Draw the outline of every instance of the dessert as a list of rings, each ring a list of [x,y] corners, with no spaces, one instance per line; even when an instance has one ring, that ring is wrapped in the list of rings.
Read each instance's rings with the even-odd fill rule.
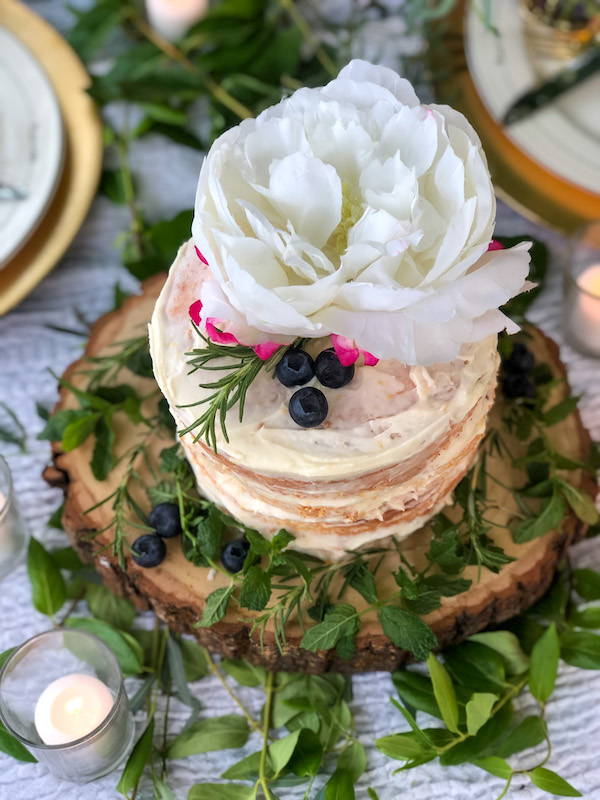
[[[389,536],[403,539],[441,509],[474,459],[494,396],[498,363],[495,340],[500,329],[517,330],[498,308],[524,288],[528,267],[527,244],[505,250],[492,246],[494,197],[479,139],[463,117],[446,106],[421,106],[409,84],[389,70],[354,61],[323,89],[302,89],[253,120],[247,120],[218,139],[207,156],[200,176],[192,240],[180,249],[149,325],[151,350],[157,382],[168,401],[201,492],[241,523],[270,538],[283,527],[295,537],[290,547],[334,561]],[[214,383],[227,374],[232,377],[229,391]]]

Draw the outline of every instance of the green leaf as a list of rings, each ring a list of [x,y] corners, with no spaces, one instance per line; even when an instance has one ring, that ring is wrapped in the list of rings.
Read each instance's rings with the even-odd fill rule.
[[[426,623],[413,613],[401,609],[395,606],[385,606],[379,610],[378,616],[385,634],[396,646],[414,654],[418,660],[426,659],[429,654],[437,645],[437,638]]]
[[[51,552],[51,557],[58,568],[66,571],[75,572],[85,569],[85,567],[78,554],[71,545],[66,547],[60,548]]]
[[[322,762],[324,753],[320,739],[316,732],[304,728],[300,733],[296,747],[288,765],[289,769],[296,775],[300,777],[310,776],[311,777],[316,775]]]
[[[167,757],[171,759],[183,758],[196,754],[243,747],[249,737],[249,729],[247,720],[242,716],[230,714],[219,717],[198,721],[174,738],[168,746]]]
[[[508,763],[503,759],[497,756],[490,756],[492,757],[478,758],[473,759],[471,763],[477,766],[495,776],[506,780],[512,775],[512,769]]]
[[[378,794],[377,793],[372,787],[368,787],[367,791],[368,797],[372,800],[379,800]]]
[[[551,408],[543,413],[543,419],[546,426],[550,427],[567,418],[577,407],[580,398],[576,396],[569,396],[555,405]]]
[[[573,610],[569,618],[569,621],[572,626],[579,627],[596,629],[600,629],[600,607],[591,607],[589,608]]]
[[[282,738],[274,741],[268,748],[268,755],[271,766],[275,774],[279,774],[288,764],[295,750],[300,734],[300,729]]]
[[[209,627],[222,619],[226,612],[229,599],[233,592],[235,584],[231,583],[230,586],[217,589],[207,596],[202,618],[196,625],[203,627]]]
[[[276,553],[280,552],[291,542],[296,538],[285,529],[280,529],[273,538],[271,542],[271,552]]]
[[[585,669],[600,669],[600,636],[587,632],[576,631],[568,629],[560,636],[561,658],[568,664]]]
[[[122,205],[126,204],[126,192],[123,178],[123,174],[121,170],[103,170],[99,187],[99,192],[104,195],[114,203]],[[115,303],[115,308],[121,307]]]
[[[154,727],[154,718],[151,718],[146,728],[135,745],[128,759],[121,777],[117,786],[117,791],[124,795],[126,795],[138,784],[146,765],[151,757],[152,751]]]
[[[104,621],[87,618],[76,618],[70,617],[65,624],[70,627],[78,628],[93,634],[104,641],[113,652],[126,676],[138,675],[142,670],[142,663],[143,655],[141,647],[134,638],[123,632],[120,632]]]
[[[436,756],[436,751],[432,748],[425,748],[422,742],[417,738],[413,732],[408,733],[394,734],[376,739],[375,746],[385,755],[393,759],[407,761],[411,761],[426,756]]]
[[[350,775],[353,783],[356,783],[366,770],[367,758],[365,749],[361,743],[354,739],[348,747],[344,749],[338,758],[337,769],[346,770]]]
[[[600,573],[589,569],[575,569],[572,574],[574,590],[585,600],[590,601],[600,600]]]
[[[599,521],[598,512],[592,498],[584,491],[573,486],[567,482],[561,480],[559,484],[564,495],[569,505],[580,520],[590,525],[594,525]]]
[[[86,600],[93,616],[106,622],[120,629],[129,630],[136,615],[136,610],[130,600],[118,597],[102,584],[88,583],[86,589]]]
[[[566,509],[563,495],[555,491],[552,496],[543,504],[537,515],[520,523],[513,531],[513,538],[516,543],[521,544],[528,542],[541,536],[552,530],[557,529],[564,518]]]
[[[555,624],[551,623],[549,627],[536,643],[532,649],[529,682],[529,688],[534,697],[542,704],[546,702],[553,692],[557,674],[560,651],[559,640]]]
[[[416,585],[418,596],[413,599],[406,599],[404,604],[409,609],[418,614],[428,614],[440,607],[442,596],[453,596],[459,594],[468,590],[471,584],[470,580],[459,578],[453,578],[439,574],[435,574],[424,578],[418,581]]]
[[[398,671],[392,675],[392,680],[399,695],[404,703],[417,710],[422,711],[436,717],[441,718],[440,712],[433,691],[432,681],[427,677],[414,672],[406,671]]]
[[[172,789],[155,773],[152,776],[154,789],[157,796],[157,800],[177,800],[177,799]]]
[[[266,686],[267,676],[267,672],[263,667],[251,664],[249,662],[226,659],[223,659],[220,664],[223,670],[233,678],[240,685],[251,687]]]
[[[83,61],[88,61],[100,47],[107,36],[124,18],[128,10],[121,0],[100,0],[88,10],[84,11],[71,10],[77,17],[77,21],[69,32],[68,39]]]
[[[489,693],[474,693],[472,697],[467,703],[465,708],[466,714],[466,721],[468,733],[472,736],[476,735],[482,726],[487,722],[491,715],[493,707],[498,699],[496,695]]]
[[[258,751],[237,762],[221,774],[221,778],[228,780],[251,780],[255,781],[259,775],[262,752]],[[269,770],[269,775],[271,774]]]
[[[171,678],[178,698],[196,712],[200,710],[201,705],[199,700],[190,692],[185,672],[182,651],[178,642],[171,633],[167,632],[167,661]]]
[[[427,660],[427,664],[432,682],[434,695],[444,722],[449,730],[455,733],[459,732],[458,726],[459,710],[455,690],[450,677],[443,665],[439,662],[433,654],[430,654]]]
[[[146,115],[151,119],[171,125],[176,125],[183,126],[187,123],[188,119],[186,112],[173,108],[167,104],[147,102],[138,103]]]
[[[66,599],[66,586],[62,575],[51,556],[41,543],[32,537],[29,544],[27,568],[32,589],[32,602],[36,609],[46,615],[52,617],[63,605]]]
[[[244,577],[240,593],[240,605],[245,608],[259,611],[264,609],[269,601],[271,593],[271,585],[269,575],[258,566],[250,566]]]
[[[496,749],[496,754],[503,758],[507,758],[518,752],[537,746],[544,741],[546,734],[546,728],[544,720],[540,717],[531,715],[525,718],[521,722]]]
[[[233,784],[219,784],[204,783],[195,785],[188,791],[187,800],[253,800],[255,797],[254,787],[250,787]]]
[[[9,733],[2,722],[0,722],[0,751],[18,760],[25,762],[35,762],[37,761],[33,755],[15,738]]]
[[[546,792],[560,796],[581,797],[582,794],[561,777],[552,771],[542,767],[537,767],[528,773],[530,778],[534,785]]]
[[[0,427],[0,441],[15,444],[19,446],[22,453],[26,452],[26,443],[27,433],[23,425],[13,410],[4,402],[0,400],[0,408],[3,408],[10,419],[14,429]]]
[[[518,637],[510,631],[500,630],[498,631],[486,631],[469,637],[469,641],[478,643],[490,648],[502,656],[506,662],[508,674],[513,675],[519,675],[526,671],[529,667],[529,658],[522,649]]]
[[[350,606],[343,604],[331,607],[322,623],[308,629],[304,635],[300,645],[305,649],[314,652],[318,650],[328,650],[335,646],[337,642],[345,636],[354,634],[356,619],[356,611]]]
[[[325,786],[325,800],[354,800],[355,796],[353,781],[351,774],[348,770],[337,768]]]
[[[362,596],[370,605],[377,601],[377,596],[374,576],[367,568],[363,561],[356,559],[343,569],[343,574],[350,586]]]
[[[205,648],[195,642],[185,638],[181,638],[179,642],[182,657],[185,676],[188,683],[192,683],[206,676],[210,670],[209,663],[209,657]]]
[[[62,517],[64,510],[65,503],[64,499],[60,506],[55,510],[51,516],[48,521],[48,526],[59,530],[63,530]]]
[[[115,434],[112,428],[103,416],[98,421],[95,428],[96,441],[91,460],[91,467],[94,477],[99,481],[103,481],[115,465],[115,458],[113,454],[113,449],[115,438]]]
[[[448,648],[444,653],[445,665],[453,679],[471,692],[486,692],[495,693],[502,692],[506,686],[504,661],[500,655],[486,646],[472,641],[469,641],[455,647]]]
[[[485,723],[475,736],[469,737],[445,752],[440,757],[440,763],[444,766],[454,765],[470,761],[489,748],[508,728],[512,720],[513,710],[511,703],[506,703]]]
[[[69,409],[67,410],[61,410],[54,413],[50,416],[44,428],[37,436],[37,440],[47,440],[55,442],[61,442],[64,434],[69,425],[78,420],[90,417],[90,411],[85,409],[79,409],[77,410]]]

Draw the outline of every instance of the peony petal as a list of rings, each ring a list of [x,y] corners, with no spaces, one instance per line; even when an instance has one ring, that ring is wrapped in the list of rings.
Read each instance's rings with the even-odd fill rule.
[[[197,247],[195,247],[195,251],[197,255],[201,262],[208,266],[208,262]]]
[[[254,351],[259,358],[264,361],[267,361],[282,345],[275,342],[270,341],[266,341],[259,344],[253,347]]]
[[[343,336],[332,334],[331,336],[332,342],[335,352],[338,357],[341,364],[346,367],[355,363],[359,356],[359,350],[356,346],[353,340]]]
[[[201,312],[203,305],[201,300],[197,300],[189,306],[189,314],[192,320],[196,326],[200,326],[201,320]]]
[[[216,328],[215,325],[222,325],[223,321],[216,318],[208,318],[205,325],[209,339],[216,344],[239,344],[238,339],[231,333]]]

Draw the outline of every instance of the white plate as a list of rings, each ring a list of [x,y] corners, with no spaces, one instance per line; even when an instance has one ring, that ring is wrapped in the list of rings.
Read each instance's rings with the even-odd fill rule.
[[[600,74],[595,74],[547,107],[506,128],[505,133],[522,150],[546,169],[582,189],[600,194]],[[565,66],[564,62],[541,58],[533,53],[526,40],[523,22],[519,12],[519,0],[505,0],[492,4],[492,22],[499,35],[487,30],[477,12],[476,3],[469,4],[465,27],[465,50],[470,73],[481,99],[493,117],[498,121],[519,96],[537,85],[544,79]]]
[[[53,89],[45,73],[34,57],[9,30],[0,28],[0,184],[6,184],[26,193],[26,198],[19,200],[0,200],[0,267],[4,266],[29,238],[42,218],[54,194],[62,172],[65,143],[60,108]]]

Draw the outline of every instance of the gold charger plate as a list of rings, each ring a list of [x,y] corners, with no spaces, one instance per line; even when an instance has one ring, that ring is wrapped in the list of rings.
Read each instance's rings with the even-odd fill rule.
[[[101,122],[93,102],[85,91],[90,79],[83,65],[73,50],[54,28],[18,0],[3,0],[0,4],[0,25],[13,32],[30,51],[35,54],[51,82],[59,102],[66,134],[65,162],[62,175],[52,203],[33,235],[9,263],[0,270],[0,315],[4,314],[18,303],[44,278],[60,259],[80,228],[94,198],[101,170],[103,153]]]
[[[528,219],[564,232],[571,232],[600,217],[600,195],[584,190],[551,173],[529,157],[507,136],[504,128],[489,114],[478,93],[467,67],[464,45],[465,0],[460,0],[450,17],[443,39],[444,46],[431,53],[431,61],[435,74],[440,74],[445,69],[448,76],[435,82],[439,98],[458,109],[466,116],[480,136],[488,161],[497,196]]]

